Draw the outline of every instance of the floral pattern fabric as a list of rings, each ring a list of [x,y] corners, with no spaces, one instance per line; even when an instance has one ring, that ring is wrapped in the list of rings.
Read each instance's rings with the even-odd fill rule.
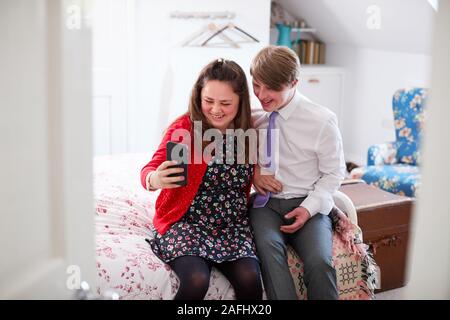
[[[198,256],[217,263],[235,260],[246,257],[256,258],[256,250],[247,210],[247,193],[253,174],[253,165],[245,164],[226,164],[226,157],[228,153],[224,153],[224,157],[220,160],[218,156],[210,161],[198,191],[186,214],[167,231],[162,235],[155,231],[155,238],[150,242],[152,249],[163,261],[168,262],[178,257],[187,255]],[[228,138],[223,140],[225,150],[234,150],[234,159],[237,159],[237,145],[232,149],[225,149],[233,140]]]
[[[97,157],[94,162],[94,196],[96,233],[95,237],[97,276],[97,294],[104,294],[112,290],[122,299],[132,300],[173,299],[179,287],[179,280],[173,271],[153,253],[145,239],[153,237],[151,222],[155,211],[154,205],[159,192],[145,191],[140,184],[139,172],[151,156],[151,154],[125,154],[119,155]],[[336,268],[339,299],[373,299],[374,285],[370,276],[374,275],[373,264],[355,254],[335,232],[333,236],[333,264]],[[210,286],[205,298],[209,300],[224,299],[235,299],[234,290],[226,278],[213,266],[210,281]],[[290,247],[288,253],[289,267],[300,299],[306,299],[306,289],[303,279],[303,264]],[[355,243],[360,241],[360,229],[353,224]]]
[[[412,165],[420,165],[420,145],[424,122],[424,107],[428,94],[428,90],[421,88],[414,88],[409,90],[403,89],[398,90],[394,95],[393,100],[393,109],[395,125],[397,157],[397,162]]]
[[[420,173],[418,167],[404,164],[394,164],[396,165],[382,166],[369,166],[362,168],[356,168],[352,170],[351,177],[354,179],[362,179],[367,183],[389,192],[404,196],[412,197],[417,196],[417,193],[420,186]]]
[[[395,142],[391,142],[387,143],[380,144],[369,146],[367,164],[368,166],[375,165],[391,165],[397,162],[396,156],[397,152]]]
[[[420,142],[421,142],[425,116],[424,109],[428,94],[428,90],[423,88],[414,88],[410,89],[401,89],[395,92],[393,99],[393,107],[396,141],[369,147],[368,156],[367,167],[355,168],[350,175],[352,179],[361,179],[386,191],[397,194],[412,197],[417,196],[417,191],[420,185],[420,172],[419,168],[420,160]]]

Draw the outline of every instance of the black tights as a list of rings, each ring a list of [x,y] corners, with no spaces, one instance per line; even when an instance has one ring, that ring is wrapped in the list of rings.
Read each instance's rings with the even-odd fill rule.
[[[202,300],[205,296],[208,290],[210,277],[211,267],[213,266],[220,270],[230,282],[234,289],[237,300],[258,300],[262,299],[262,286],[260,278],[260,268],[257,260],[248,257],[232,261],[220,263],[214,263],[196,256],[181,256],[169,262],[170,267],[174,270],[180,281],[179,289],[174,299],[177,300]]]

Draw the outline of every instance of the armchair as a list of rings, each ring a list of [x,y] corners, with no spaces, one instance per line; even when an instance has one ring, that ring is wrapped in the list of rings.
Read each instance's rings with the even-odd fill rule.
[[[386,191],[405,196],[414,197],[420,184],[420,151],[419,146],[423,129],[424,119],[424,107],[428,94],[428,90],[423,88],[414,88],[410,89],[401,89],[395,92],[393,99],[393,107],[396,141],[370,146],[368,152],[367,166],[353,169],[350,175],[354,179],[361,179]]]

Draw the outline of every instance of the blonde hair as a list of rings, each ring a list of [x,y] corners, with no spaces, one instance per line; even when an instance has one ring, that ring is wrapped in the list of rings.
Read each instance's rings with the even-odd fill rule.
[[[273,90],[280,91],[284,85],[290,84],[294,80],[299,78],[300,68],[300,62],[296,53],[287,47],[270,45],[262,49],[254,58],[251,64],[250,73],[256,81],[260,82]]]

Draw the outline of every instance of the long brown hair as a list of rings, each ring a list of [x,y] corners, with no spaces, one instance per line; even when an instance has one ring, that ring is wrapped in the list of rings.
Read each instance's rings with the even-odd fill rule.
[[[233,121],[234,129],[241,129],[245,131],[251,128],[251,112],[249,92],[247,80],[245,73],[241,67],[234,61],[222,59],[218,59],[211,62],[202,69],[192,89],[191,94],[188,111],[188,114],[193,125],[194,121],[202,121],[202,138],[205,130],[212,128],[202,111],[201,104],[201,92],[208,81],[215,80],[228,83],[232,88],[234,93],[239,96],[239,102],[238,111]],[[247,162],[248,160],[248,142],[246,142],[245,146]],[[203,148],[206,146],[203,143]],[[191,131],[193,132],[193,127]]]

